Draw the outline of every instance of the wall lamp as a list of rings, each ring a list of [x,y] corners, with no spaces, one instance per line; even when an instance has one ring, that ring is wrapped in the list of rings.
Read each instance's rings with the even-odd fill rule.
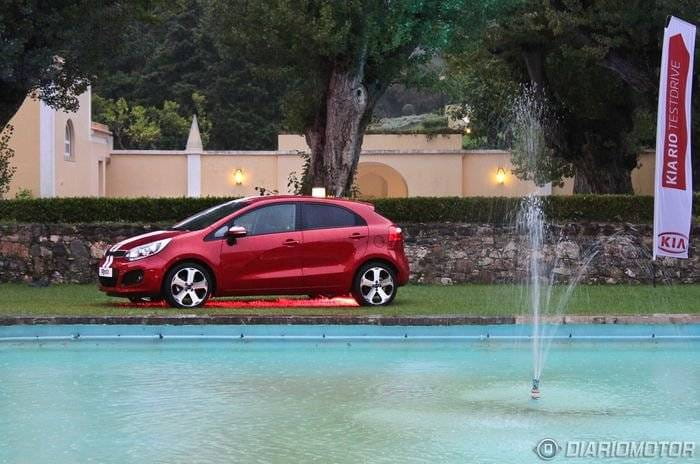
[[[502,185],[504,184],[506,179],[506,175],[505,170],[501,167],[499,167],[496,174],[496,179],[497,183]]]
[[[244,179],[244,175],[242,169],[236,169],[234,173],[233,178],[235,185],[239,186],[242,185]]]

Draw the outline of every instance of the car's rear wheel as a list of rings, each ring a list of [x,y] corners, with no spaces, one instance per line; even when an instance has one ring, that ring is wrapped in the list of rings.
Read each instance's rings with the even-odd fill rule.
[[[204,304],[211,295],[212,287],[212,279],[207,269],[196,263],[186,262],[175,265],[166,275],[164,289],[163,293],[168,303],[172,306],[180,308],[191,308],[198,307]]]
[[[397,289],[395,272],[392,267],[380,262],[371,262],[362,266],[357,273],[353,282],[352,295],[359,304],[365,306],[382,306],[390,304],[396,295]]]

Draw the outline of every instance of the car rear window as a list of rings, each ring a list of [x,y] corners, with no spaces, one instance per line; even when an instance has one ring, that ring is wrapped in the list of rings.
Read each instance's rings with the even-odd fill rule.
[[[338,206],[319,204],[302,204],[302,228],[308,229],[351,227],[361,225],[365,225],[365,221],[360,216],[349,210]]]

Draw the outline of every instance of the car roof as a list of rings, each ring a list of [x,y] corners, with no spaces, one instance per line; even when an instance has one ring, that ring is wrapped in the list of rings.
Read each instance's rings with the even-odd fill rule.
[[[281,201],[288,200],[295,200],[320,202],[335,203],[367,206],[373,208],[375,206],[371,203],[336,197],[317,197],[306,195],[269,195],[265,196],[247,197],[240,200],[253,203]]]

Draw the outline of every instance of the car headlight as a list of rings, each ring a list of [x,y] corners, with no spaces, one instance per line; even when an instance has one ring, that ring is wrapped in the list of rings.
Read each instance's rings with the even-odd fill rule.
[[[171,238],[160,240],[152,242],[130,249],[125,255],[128,260],[132,261],[148,257],[156,254],[163,250],[170,242]]]

